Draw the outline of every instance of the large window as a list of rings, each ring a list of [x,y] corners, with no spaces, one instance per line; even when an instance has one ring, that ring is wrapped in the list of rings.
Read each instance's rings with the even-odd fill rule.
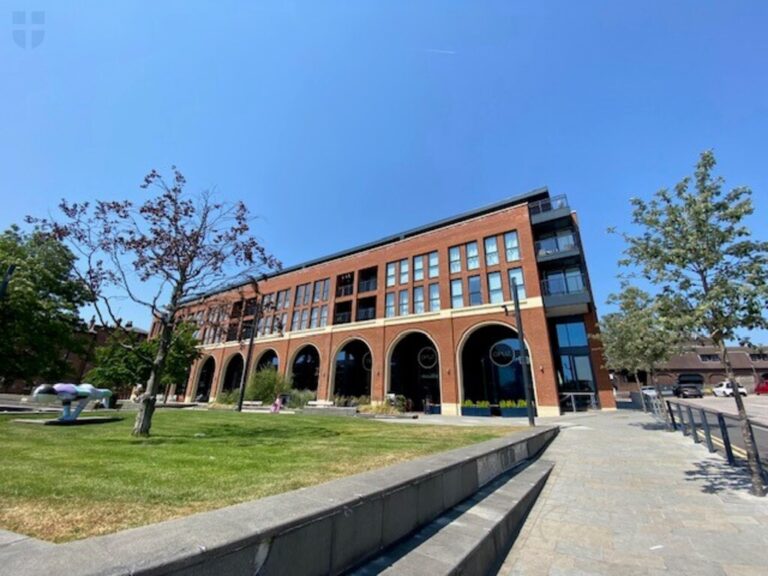
[[[557,324],[556,329],[558,344],[559,348],[576,347],[584,347],[588,346],[588,340],[585,325],[583,321],[577,321],[573,322],[565,322]]]
[[[500,303],[504,301],[503,293],[501,272],[493,272],[488,274],[488,285],[489,303]]]
[[[404,284],[408,283],[409,279],[409,263],[408,259],[404,259],[399,262],[400,270],[400,276],[399,283]]]
[[[429,307],[430,311],[440,311],[440,295],[439,284],[434,283],[429,285]]]
[[[512,295],[513,285],[513,279],[517,285],[517,292],[519,300],[524,300],[526,297],[526,293],[523,274],[522,268],[518,267],[509,269],[508,273],[510,288],[510,295]]]
[[[509,262],[515,261],[520,259],[519,244],[518,235],[516,231],[511,231],[504,235],[506,261]]]
[[[329,279],[315,281],[313,291],[313,297],[312,301],[315,303],[328,300],[329,284]]]
[[[386,271],[386,286],[391,287],[395,285],[396,281],[396,263],[391,262],[387,264]]]
[[[437,251],[429,253],[428,257],[429,269],[429,278],[435,278],[439,276],[439,256]]]
[[[321,327],[325,327],[327,326],[328,316],[328,306],[326,305],[322,305],[320,311],[320,325]]]
[[[395,294],[392,292],[388,292],[385,297],[385,317],[395,317]]]
[[[421,286],[414,288],[414,314],[421,314],[425,312],[424,290],[425,289]]]
[[[468,279],[468,287],[469,305],[473,306],[482,304],[481,284],[480,275],[470,276]]]
[[[451,274],[461,272],[461,260],[460,247],[454,246],[449,249],[449,268]]]
[[[309,309],[304,308],[301,312],[301,330],[305,330],[308,328],[309,324]]]
[[[310,328],[317,328],[319,325],[319,308],[314,306],[311,310],[310,323]]]
[[[580,268],[576,267],[557,271],[548,271],[545,275],[545,281],[544,283],[547,294],[565,294],[578,293],[584,291],[585,287],[583,274]]]
[[[466,248],[467,270],[473,270],[479,268],[479,260],[478,243],[475,241],[466,244]]]
[[[424,278],[424,256],[415,256],[413,264],[413,271],[414,281],[422,281]]]
[[[460,308],[464,306],[463,299],[463,290],[462,283],[461,279],[451,280],[451,302],[452,308]]]
[[[299,310],[295,310],[292,315],[291,327],[291,331],[297,331],[301,329],[300,326],[300,312]]]
[[[496,236],[492,237],[489,237],[484,240],[485,254],[486,266],[491,266],[495,265],[499,263],[499,259],[497,241]]]
[[[404,316],[409,314],[409,295],[408,290],[401,290],[399,293],[399,315]]]

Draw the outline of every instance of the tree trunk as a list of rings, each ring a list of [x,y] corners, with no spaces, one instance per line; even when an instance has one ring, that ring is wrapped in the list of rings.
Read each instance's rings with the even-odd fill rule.
[[[151,423],[157,399],[156,397],[161,375],[170,346],[174,327],[172,315],[170,318],[162,323],[162,330],[157,353],[154,359],[149,377],[146,383],[146,390],[141,399],[133,430],[132,435],[140,437],[148,437],[150,433]]]
[[[649,374],[656,393],[656,397],[658,401],[660,410],[663,417],[666,428],[671,431],[672,429],[670,417],[667,408],[667,404],[663,397],[661,387],[656,377],[655,367],[653,364],[649,366]]]
[[[748,463],[750,469],[752,484],[751,493],[756,496],[766,496],[766,490],[765,483],[763,478],[760,464],[758,460],[758,453],[757,449],[749,422],[743,400],[739,391],[725,343],[721,338],[717,342],[720,349],[723,367],[725,368],[728,380],[731,384],[733,392],[733,397],[737,407],[740,429],[746,450]]]
[[[636,380],[636,384],[639,392],[640,392],[640,397],[643,411],[647,414],[648,410],[645,397],[640,380],[638,371],[636,369],[634,372],[634,376]]]

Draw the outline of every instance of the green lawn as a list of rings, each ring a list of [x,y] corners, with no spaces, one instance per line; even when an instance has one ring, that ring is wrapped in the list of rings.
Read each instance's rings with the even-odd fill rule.
[[[120,422],[92,426],[58,427],[11,423],[22,415],[0,416],[2,451],[0,459],[0,528],[51,541],[67,541],[220,507],[318,483],[430,453],[458,447],[511,433],[514,427],[456,427],[395,424],[344,417],[313,417],[209,411],[165,411],[155,413],[151,439],[131,438],[132,414]]]

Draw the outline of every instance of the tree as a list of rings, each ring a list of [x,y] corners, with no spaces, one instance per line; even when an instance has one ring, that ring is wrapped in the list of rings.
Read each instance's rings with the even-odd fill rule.
[[[67,244],[80,258],[80,274],[89,287],[100,319],[108,317],[120,327],[110,302],[109,291],[117,291],[149,309],[156,325],[158,344],[132,433],[137,436],[149,436],[157,395],[180,313],[186,301],[221,285],[229,276],[231,266],[246,267],[246,273],[280,267],[278,263],[250,233],[249,213],[243,202],[231,204],[214,202],[208,191],[192,196],[184,192],[186,178],[173,166],[173,181],[168,182],[154,169],[145,177],[141,189],[157,189],[157,195],[139,204],[129,201],[97,201],[93,204],[61,202],[62,220],[28,218],[42,230]]]
[[[94,367],[86,374],[85,379],[98,387],[108,388],[115,392],[127,392],[138,382],[146,382],[150,375],[153,362],[160,342],[156,339],[148,340],[127,330],[121,330],[112,334],[104,346],[99,347],[95,352]],[[188,322],[180,322],[174,331],[160,383],[165,391],[163,397],[167,396],[169,386],[186,381],[190,364],[201,354],[197,348],[198,341],[194,336],[195,326]]]
[[[623,264],[636,266],[645,278],[660,287],[658,301],[665,317],[679,333],[697,335],[711,339],[720,350],[720,359],[729,381],[735,385],[735,379],[726,344],[739,339],[740,331],[768,327],[764,311],[768,305],[768,242],[754,240],[744,222],[745,217],[753,213],[750,189],[742,186],[723,192],[724,178],[711,176],[717,160],[711,150],[701,154],[693,178],[687,176],[670,191],[662,188],[649,202],[636,198],[632,199],[633,223],[643,228],[639,235],[624,234],[627,245]],[[754,494],[765,496],[765,488],[749,423],[741,396],[734,394],[751,473]]]
[[[85,285],[77,278],[74,269],[75,257],[62,243],[38,233],[25,235],[15,225],[0,235],[0,268],[3,272],[15,266],[13,277],[8,276],[5,295],[0,302],[0,389],[19,379],[30,383],[37,378],[54,381],[66,376],[69,366],[66,360],[67,353],[81,351],[83,340],[77,338],[77,332],[83,328],[77,310],[88,301],[88,292]]]

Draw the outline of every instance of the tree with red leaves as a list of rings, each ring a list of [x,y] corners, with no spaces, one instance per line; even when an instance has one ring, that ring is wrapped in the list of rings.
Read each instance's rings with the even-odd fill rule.
[[[70,247],[79,259],[79,273],[91,292],[96,312],[102,323],[110,321],[119,327],[123,325],[111,306],[109,294],[116,290],[149,309],[157,326],[159,342],[132,433],[144,437],[149,435],[161,376],[165,365],[175,328],[181,320],[179,315],[186,301],[221,286],[228,278],[231,267],[239,267],[245,276],[280,268],[280,263],[250,234],[249,213],[243,202],[216,203],[208,191],[192,196],[185,192],[186,178],[172,165],[173,180],[169,183],[154,169],[148,174],[141,185],[143,189],[157,189],[157,195],[139,204],[129,201],[97,201],[93,203],[70,203],[64,200],[59,205],[63,216],[62,220],[28,218],[39,230],[50,234]],[[151,287],[149,297],[142,296],[147,290],[139,291],[139,285]]]

